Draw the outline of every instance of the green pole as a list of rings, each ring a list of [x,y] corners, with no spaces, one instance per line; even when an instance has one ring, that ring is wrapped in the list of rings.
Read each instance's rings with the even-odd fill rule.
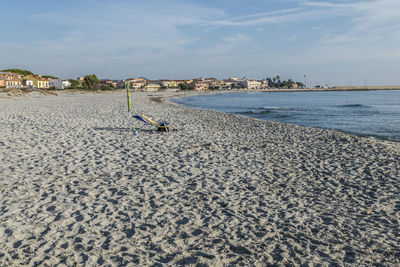
[[[126,84],[127,95],[128,105],[128,112],[130,112],[132,108],[131,100],[130,89],[130,84],[128,81]]]

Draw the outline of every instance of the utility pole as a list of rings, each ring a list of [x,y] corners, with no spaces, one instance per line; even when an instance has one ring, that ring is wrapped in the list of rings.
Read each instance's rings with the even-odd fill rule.
[[[304,74],[305,84],[305,88],[307,88],[307,74]]]

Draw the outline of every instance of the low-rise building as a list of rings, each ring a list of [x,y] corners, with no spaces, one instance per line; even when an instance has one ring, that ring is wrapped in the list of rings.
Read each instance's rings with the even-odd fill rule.
[[[6,79],[5,82],[5,87],[8,88],[21,88],[22,86],[22,80],[20,79]]]
[[[130,83],[130,88],[134,89],[138,89],[142,88],[146,85],[147,81],[145,78],[128,78],[123,83],[119,83],[116,85],[120,88],[124,88],[126,84],[126,83]]]
[[[134,89],[138,89],[143,88],[146,84],[146,82],[144,81],[137,81],[135,82],[130,82],[130,87]]]
[[[213,80],[215,81],[210,81],[208,82],[209,86],[209,90],[210,89],[218,90],[226,88],[226,82],[219,80]]]
[[[6,72],[0,72],[0,78],[13,79],[21,79],[22,77],[22,75],[16,73]]]
[[[173,81],[173,86],[176,87],[178,87],[180,83],[181,84],[189,84],[193,82],[193,80],[173,80],[172,83]]]
[[[176,87],[175,83],[173,81],[169,80],[161,80],[159,81],[163,87],[169,88]]]
[[[219,81],[215,78],[209,77],[211,78],[203,78],[203,81],[206,82],[211,83],[215,83]]]
[[[232,89],[232,84],[233,86],[234,82],[226,80],[224,80],[224,88],[227,89]]]
[[[161,89],[161,84],[158,82],[152,81],[154,82],[148,82],[144,87],[145,90],[148,91],[159,91],[157,90]]]
[[[209,88],[209,84],[207,82],[199,81],[193,81],[193,82],[189,84],[190,88],[197,91],[208,90]]]
[[[246,89],[260,89],[261,87],[261,82],[254,80],[249,80],[245,79],[247,80],[242,80],[238,82]]]
[[[55,87],[57,89],[64,89],[63,86],[63,81],[60,79],[49,79],[49,87]]]
[[[33,86],[34,88],[43,89],[48,89],[49,87],[49,80],[45,78],[44,78],[40,75],[28,75],[24,77],[24,80],[29,80],[33,82]]]
[[[269,84],[267,80],[263,80],[259,82],[261,82],[261,88],[265,88],[264,89],[269,87]]]
[[[177,81],[178,80],[170,80],[171,84],[171,88],[177,88],[179,84]]]
[[[146,79],[144,78],[129,78],[125,81],[128,82],[132,83],[141,82],[146,82]]]
[[[82,85],[84,81],[84,77],[78,77],[77,80],[80,84],[81,85]]]
[[[22,83],[23,87],[31,88],[35,87],[34,86],[33,80],[28,79],[24,79]]]
[[[225,84],[224,88],[229,89],[235,89],[239,90],[240,89],[246,88],[247,84],[243,83],[247,80],[244,78],[242,79],[234,77],[231,77],[227,79],[222,80],[226,83]]]
[[[12,88],[21,88],[22,86],[22,75],[14,73],[8,72],[0,72],[0,81],[1,79],[0,85],[1,87]]]
[[[103,79],[99,81],[100,83],[100,85],[112,85],[113,83],[113,81],[111,80]]]
[[[64,81],[60,79],[49,79],[49,87],[56,87],[54,88],[63,90],[69,88],[71,85],[72,84],[68,81]]]
[[[48,89],[49,87],[49,82],[48,80],[44,78],[40,78],[39,80],[38,78],[37,84],[38,82],[38,87],[36,88],[44,89]]]
[[[106,87],[117,88],[118,84],[118,82],[117,81],[109,80],[100,80],[100,87]]]

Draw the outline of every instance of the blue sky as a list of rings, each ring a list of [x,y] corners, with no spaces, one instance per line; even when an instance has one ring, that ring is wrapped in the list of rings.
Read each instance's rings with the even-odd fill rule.
[[[182,79],[197,77],[249,77],[259,79],[279,75],[283,79],[291,78],[300,81],[304,80],[303,75],[307,73],[309,85],[319,84],[340,85],[381,85],[400,84],[400,0],[394,0],[232,0],[155,0],[138,1],[118,0],[65,0],[61,1],[47,0],[21,0],[2,2],[2,17],[3,25],[0,36],[0,69],[15,67],[28,69],[36,73],[53,75],[63,78],[75,78],[82,75],[94,73],[100,78],[120,79],[143,76],[153,79],[165,78]]]

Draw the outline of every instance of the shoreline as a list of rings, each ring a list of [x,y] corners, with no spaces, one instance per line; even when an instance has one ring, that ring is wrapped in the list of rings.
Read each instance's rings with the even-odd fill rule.
[[[3,119],[0,146],[3,153],[0,157],[0,232],[0,264],[5,265],[41,264],[48,265],[191,265],[202,264],[210,266],[244,265],[261,266],[268,264],[397,265],[400,257],[398,228],[400,224],[399,183],[400,144],[355,136],[339,132],[266,121],[216,111],[193,109],[168,101],[172,97],[179,97],[184,93],[133,93],[132,105],[135,113],[147,115],[156,121],[167,120],[175,130],[168,133],[156,132],[153,127],[127,117],[125,92],[86,95],[73,94],[15,99],[0,101],[0,114]],[[137,137],[131,133],[132,126],[139,130]]]
[[[156,94],[154,98],[159,99],[155,101],[157,102],[161,100],[170,100],[174,98],[181,98],[202,95],[206,95],[238,93],[245,93],[272,92],[270,93],[279,92],[321,92],[344,91],[369,91],[392,90],[400,90],[400,86],[382,86],[379,88],[370,86],[366,88],[361,86],[359,87],[344,87],[313,89],[268,89],[246,90],[207,90],[199,91],[189,90],[187,91],[183,90],[173,91],[175,90],[157,91],[131,91],[132,94],[136,93],[147,94],[151,95]],[[19,93],[11,95],[5,97],[0,91],[0,101],[3,100],[17,99],[21,97],[28,98],[33,98],[52,97],[74,95],[110,94],[124,93],[124,89],[121,89],[109,91],[92,91],[70,89],[50,91],[43,90],[35,91],[31,91],[21,94]],[[378,140],[399,143],[400,141],[394,140],[377,135],[373,135],[361,134],[353,132],[348,132],[336,129],[332,129],[316,127],[311,127],[318,129],[335,131],[360,137],[366,138],[370,138]],[[171,103],[182,107],[183,105],[169,101]],[[170,94],[176,95],[169,97],[164,96]],[[308,126],[300,126],[304,128]],[[234,115],[243,116],[238,114]],[[258,119],[257,117],[252,119]]]

